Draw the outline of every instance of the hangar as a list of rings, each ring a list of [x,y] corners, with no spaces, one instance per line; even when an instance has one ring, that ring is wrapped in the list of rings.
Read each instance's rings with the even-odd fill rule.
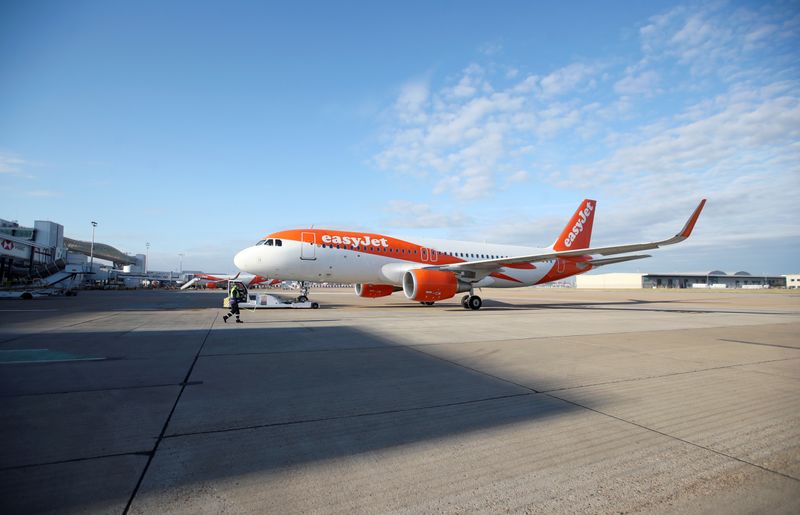
[[[711,288],[715,289],[738,288],[750,289],[771,288],[787,288],[787,276],[754,275],[745,271],[730,273],[718,270],[706,272],[646,273],[630,273],[584,274],[576,276],[576,288],[598,288],[627,289],[654,288]]]

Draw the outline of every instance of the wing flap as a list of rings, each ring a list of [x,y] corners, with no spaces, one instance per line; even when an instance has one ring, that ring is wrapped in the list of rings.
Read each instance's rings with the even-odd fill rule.
[[[588,262],[592,267],[596,267],[606,265],[624,262],[634,260],[648,258],[652,256],[645,254],[643,255],[623,256],[619,257],[602,259],[594,259]]]

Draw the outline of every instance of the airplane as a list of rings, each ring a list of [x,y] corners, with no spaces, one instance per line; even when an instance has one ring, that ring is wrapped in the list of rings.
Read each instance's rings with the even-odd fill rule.
[[[647,254],[606,257],[653,249],[682,242],[690,236],[707,199],[702,199],[680,232],[674,236],[660,241],[599,247],[590,247],[593,220],[596,210],[596,200],[584,199],[554,243],[546,248],[538,248],[473,242],[424,239],[407,240],[379,234],[311,228],[287,230],[269,234],[255,244],[238,252],[233,259],[237,268],[254,274],[300,281],[303,288],[299,301],[307,300],[308,290],[305,281],[355,283],[355,292],[359,297],[379,298],[402,290],[408,299],[428,305],[465,293],[461,300],[462,307],[469,310],[479,310],[483,300],[473,292],[478,288],[514,288],[549,283],[607,265],[651,257]]]
[[[280,283],[280,280],[274,279],[270,279],[258,275],[248,274],[242,274],[240,272],[234,275],[228,274],[205,274],[201,273],[195,274],[193,278],[181,286],[182,290],[198,284],[204,287],[211,289],[220,287],[225,288],[229,281],[236,280],[248,287],[258,284],[274,285]]]

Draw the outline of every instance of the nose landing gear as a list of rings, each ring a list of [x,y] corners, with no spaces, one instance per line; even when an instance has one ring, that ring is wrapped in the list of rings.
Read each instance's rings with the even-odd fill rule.
[[[297,302],[308,302],[308,296],[309,288],[304,281],[300,281],[300,289],[301,293],[300,294],[297,298]]]

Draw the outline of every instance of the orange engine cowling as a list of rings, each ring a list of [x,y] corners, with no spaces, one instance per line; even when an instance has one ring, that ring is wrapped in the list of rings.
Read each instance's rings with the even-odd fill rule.
[[[433,302],[447,299],[452,297],[457,293],[470,290],[470,285],[457,279],[454,273],[435,270],[415,269],[406,272],[403,277],[403,289],[406,297],[412,300],[423,302]]]
[[[206,287],[210,289],[214,289],[218,287],[218,286],[216,282],[208,282],[206,285]]]
[[[378,284],[363,284],[359,283],[355,285],[355,292],[360,297],[373,298],[382,297],[390,295],[394,292],[400,290],[401,288],[392,285]]]

